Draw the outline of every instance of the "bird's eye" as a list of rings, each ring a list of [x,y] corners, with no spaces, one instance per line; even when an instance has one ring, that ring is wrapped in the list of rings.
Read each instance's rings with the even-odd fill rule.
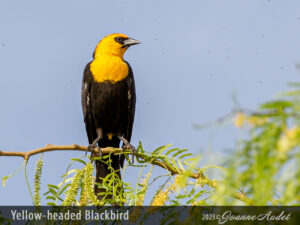
[[[116,37],[115,40],[117,42],[123,44],[124,39],[121,37]]]

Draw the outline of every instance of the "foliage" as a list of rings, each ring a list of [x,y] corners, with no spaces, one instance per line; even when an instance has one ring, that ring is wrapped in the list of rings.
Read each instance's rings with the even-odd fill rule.
[[[36,206],[40,206],[41,204],[41,198],[40,194],[41,184],[41,180],[42,171],[43,161],[42,156],[36,163],[36,167],[34,179],[34,205]]]
[[[192,154],[186,154],[186,150],[171,148],[171,145],[161,146],[151,153],[145,152],[140,142],[137,149],[138,157],[138,165],[127,165],[141,168],[140,175],[137,181],[136,188],[132,187],[130,183],[121,183],[112,167],[109,166],[111,173],[102,182],[101,187],[106,189],[105,195],[113,195],[110,199],[105,197],[100,203],[93,191],[94,182],[93,171],[93,165],[91,161],[86,162],[81,159],[72,159],[72,161],[80,162],[83,168],[70,170],[69,165],[66,173],[62,175],[63,180],[59,185],[49,184],[48,186],[49,190],[44,194],[48,200],[47,204],[52,206],[57,205],[67,206],[74,205],[81,206],[121,204],[122,205],[144,205],[145,194],[152,184],[158,180],[167,177],[167,182],[161,185],[157,193],[153,198],[151,205],[155,206],[167,204],[167,200],[171,204],[190,204],[201,196],[199,193],[205,193],[205,191],[197,191],[203,188],[203,183],[208,183],[208,180],[194,179],[189,177],[193,175],[202,174],[202,171],[198,171],[197,164],[200,158],[194,157],[192,159]],[[157,163],[162,167],[168,168],[168,173],[155,178],[150,182],[153,168],[153,163]],[[142,172],[150,163],[152,165],[146,175],[141,176]],[[103,162],[109,165],[111,162],[109,154]],[[169,199],[169,194],[178,193],[174,198]],[[118,191],[121,184],[123,187],[124,191]],[[180,173],[175,178],[172,173]],[[127,156],[131,151],[125,151]]]
[[[44,195],[48,205],[56,206],[60,205],[67,206],[116,205],[139,206],[148,204],[152,206],[207,205],[299,205],[300,199],[300,83],[292,83],[291,87],[297,89],[279,95],[277,99],[262,104],[257,111],[253,111],[240,109],[233,112],[234,116],[233,124],[247,134],[247,138],[239,141],[233,154],[229,156],[225,167],[213,166],[199,167],[201,156],[196,156],[185,149],[174,148],[170,145],[162,146],[151,152],[146,151],[140,142],[137,148],[137,164],[128,163],[125,167],[134,167],[140,170],[139,175],[135,184],[126,183],[119,180],[111,164],[110,154],[96,159],[106,162],[112,172],[102,181],[101,188],[106,189],[103,200],[99,201],[93,190],[95,180],[93,176],[93,159],[85,157],[72,160],[65,173],[61,176],[62,180],[58,185],[48,183],[48,190]],[[41,159],[37,164],[35,179],[35,188],[33,201],[36,206],[40,205],[40,179],[42,167]],[[157,183],[161,184],[154,194],[150,203],[145,202],[145,196]],[[208,169],[215,169],[221,176],[217,179],[208,178]],[[131,212],[131,220],[137,219],[140,213],[138,208]],[[161,174],[156,176],[152,173],[155,166],[163,168]],[[126,149],[124,153],[129,162],[130,151]],[[157,208],[151,206],[149,213],[153,213]],[[76,163],[76,169],[70,168]],[[230,120],[231,116],[225,119]]]
[[[226,197],[225,193],[228,193],[233,187],[241,189],[252,200],[254,205],[295,205],[300,203],[300,142],[300,83],[292,83],[291,86],[298,88],[298,90],[294,90],[280,94],[278,99],[267,102],[261,105],[259,110],[255,112],[249,112],[240,110],[237,114],[234,122],[237,127],[246,129],[250,139],[240,141],[237,146],[236,152],[228,162],[228,171],[222,183],[221,188],[217,190],[214,200],[214,204],[238,204],[234,199]]]

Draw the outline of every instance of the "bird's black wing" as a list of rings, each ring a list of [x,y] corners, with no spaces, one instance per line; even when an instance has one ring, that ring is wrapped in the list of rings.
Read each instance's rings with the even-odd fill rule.
[[[92,80],[92,75],[90,69],[90,63],[88,63],[85,68],[83,76],[81,94],[81,100],[83,113],[86,130],[88,138],[90,144],[96,139],[95,126],[93,119],[91,107],[90,88]]]
[[[127,81],[128,91],[128,121],[127,131],[124,137],[128,142],[130,142],[132,133],[134,118],[135,112],[136,98],[135,83],[133,73],[131,68],[129,64],[127,63],[129,67],[129,73]]]
[[[129,69],[129,73],[127,79],[127,100],[128,98],[127,104],[128,106],[127,111],[128,109],[127,127],[124,137],[128,142],[130,142],[132,134],[134,119],[135,111],[136,99],[135,82],[132,69],[128,62],[126,62],[128,65]],[[125,157],[122,154],[120,161],[121,167],[123,167]]]

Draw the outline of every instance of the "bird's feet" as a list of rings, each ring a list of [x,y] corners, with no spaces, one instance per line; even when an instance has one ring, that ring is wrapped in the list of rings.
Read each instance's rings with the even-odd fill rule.
[[[127,149],[130,149],[132,156],[132,164],[134,164],[134,158],[135,154],[137,156],[136,152],[137,154],[136,148],[127,141],[124,137],[120,136],[117,137],[123,142],[123,146],[122,149],[123,151]]]
[[[134,156],[137,155],[136,152],[136,148],[134,146],[127,142],[126,144],[125,142],[122,148],[123,151],[129,149],[131,151],[132,157],[132,162],[130,163],[134,164]]]
[[[91,144],[89,144],[87,148],[88,149],[86,150],[91,152],[91,158],[96,157],[94,156],[98,157],[102,157],[102,152],[100,147],[95,143]],[[96,147],[97,151],[94,150]]]

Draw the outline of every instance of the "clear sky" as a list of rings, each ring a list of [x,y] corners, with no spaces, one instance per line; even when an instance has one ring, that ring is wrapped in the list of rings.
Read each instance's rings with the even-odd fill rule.
[[[137,94],[136,114],[132,142],[136,146],[141,139],[145,149],[151,151],[158,146],[170,143],[179,148],[189,148],[192,152],[203,154],[203,164],[218,160],[222,151],[227,148],[232,147],[237,137],[237,131],[233,128],[224,128],[214,131],[213,141],[211,137],[211,131],[199,131],[192,125],[212,121],[231,111],[234,105],[231,95],[235,94],[243,107],[255,109],[261,102],[272,98],[274,94],[286,89],[286,83],[290,81],[299,81],[299,72],[294,65],[300,61],[300,0],[279,1],[273,0],[197,0],[183,1],[175,0],[153,1],[127,0],[101,1],[97,0],[39,1],[28,0],[24,1],[0,0],[0,149],[10,151],[26,151],[49,144],[88,144],[81,111],[80,94],[82,73],[85,66],[92,58],[93,51],[98,41],[107,34],[117,32],[125,33],[143,43],[129,49],[124,58],[131,64],[135,75]],[[82,153],[54,152],[44,154],[45,164],[43,170],[42,193],[46,192],[46,183],[58,184],[63,173],[71,158],[81,156]],[[0,205],[26,205],[32,202],[25,183],[23,169],[17,175],[9,179],[5,188],[0,187]],[[22,163],[21,158],[2,158],[0,160],[0,177],[10,174]],[[30,158],[28,167],[29,179],[32,185],[35,162],[40,156]],[[133,181],[138,173],[137,169],[131,169],[131,173],[125,176],[125,181]],[[210,159],[206,159],[207,148],[211,152]],[[147,202],[152,198],[148,195]]]

